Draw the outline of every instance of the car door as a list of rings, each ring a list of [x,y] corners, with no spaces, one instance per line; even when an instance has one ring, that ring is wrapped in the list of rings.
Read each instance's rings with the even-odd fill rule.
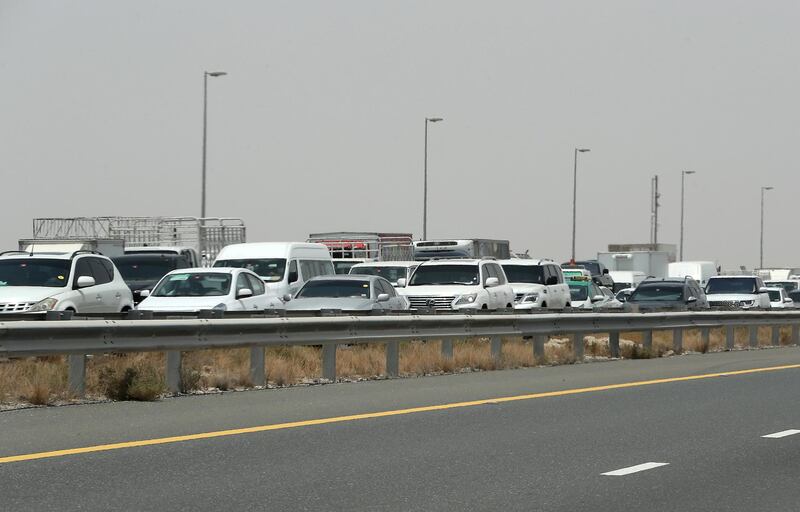
[[[110,261],[100,258],[90,257],[89,262],[96,281],[96,288],[102,299],[102,312],[110,313],[119,312],[121,308],[122,295],[121,291],[114,282],[114,268]]]
[[[259,298],[255,295],[255,291],[251,282],[248,278],[248,274],[244,272],[239,272],[235,282],[234,299],[235,299],[236,309],[244,311],[258,309]],[[254,293],[250,297],[238,298],[239,292],[245,289],[249,289]]]
[[[246,273],[247,278],[252,286],[251,290],[252,290],[254,294],[253,298],[255,303],[255,310],[282,308],[284,303],[277,297],[268,294],[263,282],[257,275]]]
[[[483,279],[484,289],[487,295],[487,309],[498,309],[498,294],[499,286],[486,288],[485,285],[487,279],[492,277],[500,279],[491,264],[487,263],[482,266],[483,272]]]
[[[102,293],[98,285],[81,288],[76,287],[79,277],[86,276],[94,278],[97,283],[97,278],[94,274],[92,266],[89,261],[93,258],[87,257],[79,257],[75,263],[75,270],[73,274],[73,288],[76,296],[75,303],[78,312],[85,313],[95,313],[104,312],[104,306]]]

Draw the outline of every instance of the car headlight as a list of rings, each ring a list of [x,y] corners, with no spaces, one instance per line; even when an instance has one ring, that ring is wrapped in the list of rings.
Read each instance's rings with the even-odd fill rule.
[[[539,296],[538,293],[531,293],[523,296],[521,302],[526,302],[533,303],[537,302]]]
[[[215,310],[226,311],[227,309],[227,307],[225,303],[220,303],[218,304],[211,309]]]
[[[53,310],[59,300],[55,298],[50,297],[42,300],[33,305],[28,311],[31,312],[41,312]]]
[[[464,294],[458,297],[458,298],[454,303],[454,305],[461,305],[470,304],[474,303],[477,297],[477,293],[472,293],[470,294]]]
[[[747,300],[745,301],[741,301],[740,304],[742,306],[752,306],[755,304],[755,300]]]

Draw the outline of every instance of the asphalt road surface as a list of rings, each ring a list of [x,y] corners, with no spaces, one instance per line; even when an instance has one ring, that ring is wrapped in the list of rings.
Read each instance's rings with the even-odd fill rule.
[[[170,399],[155,403],[118,403],[0,412],[0,510],[502,510],[795,511],[800,509],[800,369],[799,348],[776,349],[360,383]]]

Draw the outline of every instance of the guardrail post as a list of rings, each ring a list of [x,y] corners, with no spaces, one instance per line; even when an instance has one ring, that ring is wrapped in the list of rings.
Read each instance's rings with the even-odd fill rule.
[[[703,327],[700,329],[701,345],[707,353],[710,347],[710,327]]]
[[[70,394],[78,398],[83,398],[85,394],[86,355],[80,354],[78,355],[68,355],[68,362],[69,369],[68,378],[68,387]]]
[[[758,325],[754,325],[749,327],[749,335],[750,333],[749,346],[752,348],[757,348],[759,340],[758,339]]]
[[[610,358],[620,358],[620,348],[619,343],[620,333],[617,331],[609,333],[609,342]]]
[[[771,328],[771,342],[772,346],[780,346],[780,333],[781,327],[777,325],[772,325]]]
[[[449,338],[445,338],[447,339],[442,339],[441,344],[441,354],[444,359],[453,359],[453,341]]]
[[[251,382],[253,386],[266,386],[267,382],[265,368],[265,346],[252,346],[250,349],[250,363],[249,374]]]
[[[643,349],[647,351],[652,351],[653,343],[653,331],[647,330],[649,331],[642,331],[642,339]]]
[[[548,336],[543,334],[537,334],[533,336],[533,355],[535,361],[539,361],[544,360],[545,356],[545,343],[547,342]]]
[[[573,354],[577,361],[582,361],[584,358],[584,337],[583,333],[574,333],[571,335],[571,339],[573,350]]]
[[[336,380],[336,360],[337,344],[324,344],[322,350],[322,367],[323,378],[332,382]]]
[[[791,327],[791,343],[792,345],[796,345],[800,344],[800,324],[793,324]]]
[[[684,328],[674,328],[673,331],[673,353],[677,354],[681,353],[683,349],[683,340]]]
[[[400,341],[389,341],[386,345],[386,373],[388,376],[395,377],[399,375],[399,363]]]
[[[181,377],[182,355],[181,351],[172,350],[166,352],[166,383],[168,391],[172,393],[179,393],[181,390]]]
[[[502,357],[502,337],[498,336],[491,336],[491,356],[495,362],[499,362]]]
[[[727,325],[725,329],[726,335],[726,350],[733,350],[735,347],[735,326],[731,325]]]

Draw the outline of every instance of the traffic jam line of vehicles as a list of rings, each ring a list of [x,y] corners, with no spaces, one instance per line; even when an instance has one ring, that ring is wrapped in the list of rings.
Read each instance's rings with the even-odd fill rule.
[[[405,311],[516,310],[520,311],[621,310],[627,311],[700,310],[715,307],[743,309],[792,308],[800,293],[800,269],[776,269],[722,276],[713,261],[674,261],[674,247],[663,244],[612,245],[596,259],[563,263],[514,254],[507,240],[463,239],[413,241],[412,234],[393,233],[336,232],[311,234],[305,242],[247,243],[244,222],[234,218],[149,217],[34,218],[34,237],[19,241],[19,250],[0,253],[0,313],[40,313],[52,310],[80,313],[117,313],[134,309],[169,312],[286,310],[291,311]]]

